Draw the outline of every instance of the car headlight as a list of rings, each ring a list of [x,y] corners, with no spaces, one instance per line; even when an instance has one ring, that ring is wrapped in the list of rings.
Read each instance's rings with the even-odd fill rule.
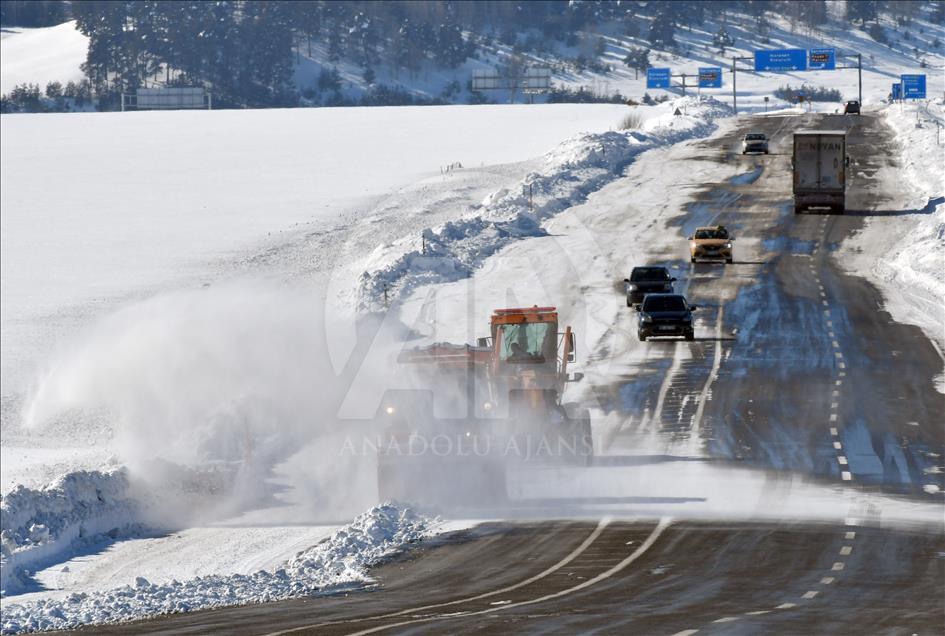
[[[393,415],[396,411],[395,407],[393,406],[387,406],[385,410],[388,416],[389,415]]]
[[[635,291],[638,289],[637,285],[633,284],[628,284],[627,286],[627,290],[630,291]]]
[[[483,409],[486,411],[490,411],[493,407],[493,406],[490,401],[486,401],[483,405]]]
[[[730,242],[726,242],[724,245],[725,248],[730,249],[732,248],[732,243]]]
[[[651,316],[644,314],[640,317],[642,317],[643,322],[652,322],[652,320],[653,320]]]

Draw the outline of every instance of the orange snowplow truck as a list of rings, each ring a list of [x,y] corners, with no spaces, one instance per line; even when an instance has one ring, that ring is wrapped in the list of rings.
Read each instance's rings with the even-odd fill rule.
[[[381,497],[433,503],[453,502],[490,503],[506,499],[506,470],[511,464],[588,463],[593,452],[589,414],[575,404],[562,404],[560,400],[565,383],[581,379],[581,374],[569,375],[567,366],[575,360],[574,333],[569,326],[559,333],[557,308],[535,306],[528,308],[497,309],[491,316],[489,337],[479,338],[475,346],[439,343],[402,352],[398,358],[415,389],[387,394],[379,416],[385,419],[383,440],[379,447],[379,489]]]

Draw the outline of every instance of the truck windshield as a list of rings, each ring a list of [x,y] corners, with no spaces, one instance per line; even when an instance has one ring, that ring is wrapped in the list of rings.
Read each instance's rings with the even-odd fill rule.
[[[666,281],[670,278],[667,271],[661,267],[656,268],[636,268],[632,271],[630,280],[634,282],[649,281]]]
[[[687,307],[683,298],[679,296],[667,295],[647,295],[644,300],[643,310],[646,312],[679,311],[685,311]]]
[[[501,335],[500,360],[514,362],[545,362],[545,352],[554,350],[554,339],[557,333],[553,328],[555,323],[522,323],[500,325]]]

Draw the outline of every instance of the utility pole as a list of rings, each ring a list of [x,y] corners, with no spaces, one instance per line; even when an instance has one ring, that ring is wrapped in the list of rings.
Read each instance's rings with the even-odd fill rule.
[[[863,101],[862,100],[862,54],[857,52],[858,66],[858,100],[862,108]]]
[[[732,67],[733,79],[732,83],[733,89],[733,106],[734,114],[737,115],[738,114],[737,107],[737,102],[736,81],[737,74],[736,65],[737,57],[733,56],[732,63]]]

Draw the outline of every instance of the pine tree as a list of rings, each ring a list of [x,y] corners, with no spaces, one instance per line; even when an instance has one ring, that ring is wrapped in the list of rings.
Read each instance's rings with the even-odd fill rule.
[[[663,3],[658,6],[649,30],[648,39],[654,47],[666,48],[676,43],[674,38],[676,25],[674,14],[674,10],[671,3]]]

